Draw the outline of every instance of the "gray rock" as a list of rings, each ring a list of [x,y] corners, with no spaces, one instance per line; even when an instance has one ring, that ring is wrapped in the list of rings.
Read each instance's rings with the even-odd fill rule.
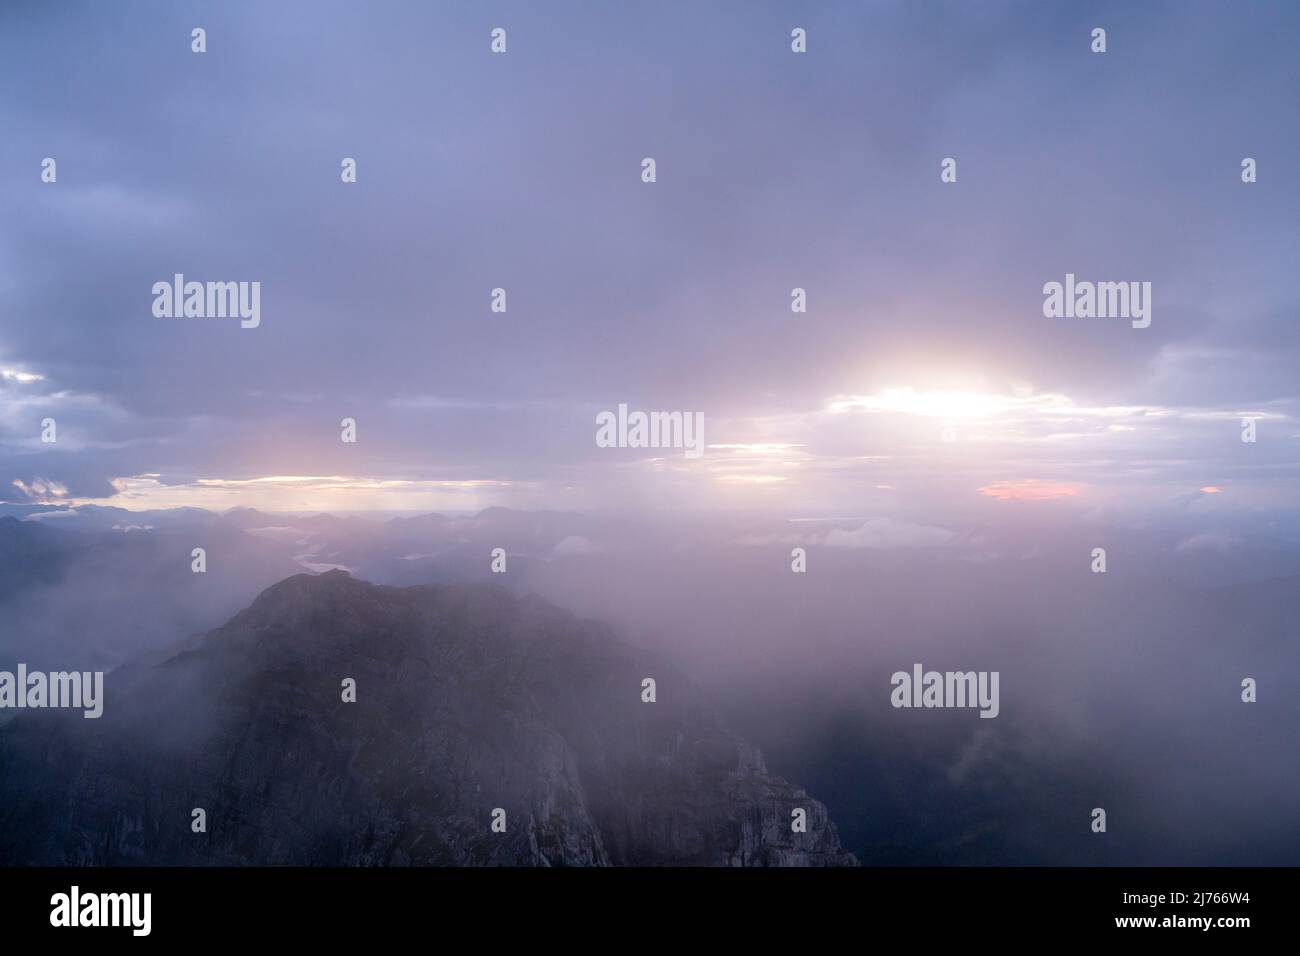
[[[757,750],[723,727],[694,686],[661,659],[618,642],[603,625],[578,619],[536,598],[517,599],[492,584],[385,588],[334,572],[286,578],[192,648],[160,661],[139,661],[106,675],[104,717],[85,721],[79,712],[26,711],[0,729],[0,859],[9,864],[90,865],[853,865],[823,807],[802,790],[768,773]],[[206,809],[207,833],[191,832],[191,809]],[[657,680],[657,702],[641,702],[641,679]],[[496,807],[506,810],[506,833],[491,832],[491,814]],[[791,811],[806,810],[807,833],[791,832]],[[357,702],[342,702],[341,681],[356,679]]]

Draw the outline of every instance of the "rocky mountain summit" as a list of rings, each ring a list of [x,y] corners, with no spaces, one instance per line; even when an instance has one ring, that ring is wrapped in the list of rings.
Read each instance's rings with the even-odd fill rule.
[[[251,606],[183,651],[128,664],[106,675],[104,716],[86,721],[79,711],[26,711],[0,728],[0,861],[9,865],[271,864],[335,865],[852,865],[821,802],[766,770],[759,752],[723,726],[693,685],[658,657],[621,644],[604,625],[580,620],[536,598],[517,599],[493,584],[386,588],[335,572],[291,577],[264,591]],[[642,680],[655,679],[656,701],[642,702]],[[806,832],[792,832],[793,813],[806,814]],[[204,810],[206,831],[192,828],[195,808]],[[344,680],[355,680],[355,702],[344,701]],[[491,828],[496,810],[504,810],[505,832]]]

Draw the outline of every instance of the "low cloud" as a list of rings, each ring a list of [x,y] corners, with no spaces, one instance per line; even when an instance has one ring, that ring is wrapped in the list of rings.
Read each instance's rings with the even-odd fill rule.
[[[825,546],[860,549],[882,549],[940,547],[953,543],[957,537],[952,531],[936,526],[919,524],[890,518],[873,518],[866,521],[859,527],[853,530],[835,529],[827,533],[822,542]]]

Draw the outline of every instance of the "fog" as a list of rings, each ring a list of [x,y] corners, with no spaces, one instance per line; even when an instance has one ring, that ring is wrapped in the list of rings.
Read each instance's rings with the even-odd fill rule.
[[[1058,515],[994,526],[876,516],[800,521],[730,515],[594,516],[490,510],[477,516],[375,520],[231,513],[200,525],[125,534],[52,529],[30,548],[59,569],[5,598],[2,658],[51,668],[109,666],[143,654],[161,658],[247,604],[265,585],[304,568],[343,567],[359,578],[400,585],[459,580],[494,580],[611,625],[623,641],[661,652],[698,683],[731,726],[765,751],[770,766],[825,802],[846,846],[868,864],[1293,864],[1300,854],[1300,772],[1294,755],[1300,708],[1288,690],[1300,675],[1294,628],[1300,550],[1285,542],[1247,536],[1197,539],[1197,528],[1146,530],[1093,525]],[[920,663],[926,670],[1000,673],[998,717],[982,720],[977,709],[894,708],[890,676]],[[208,547],[209,572],[190,572],[190,543]],[[1258,683],[1258,703],[1242,703],[1242,679]],[[1094,807],[1106,810],[1107,832],[1090,831]],[[795,547],[805,549],[806,572],[791,571]],[[491,571],[491,551],[506,553],[505,573]],[[1097,547],[1106,548],[1106,572],[1092,571]]]

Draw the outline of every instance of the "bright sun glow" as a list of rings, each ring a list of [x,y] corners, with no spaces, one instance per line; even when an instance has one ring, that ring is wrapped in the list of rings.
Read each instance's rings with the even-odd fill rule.
[[[1012,411],[1059,409],[1070,407],[1070,399],[1059,395],[1005,395],[968,391],[918,391],[910,387],[884,389],[875,395],[850,396],[833,400],[828,408],[835,413],[851,411],[888,412],[955,420],[987,419]]]

